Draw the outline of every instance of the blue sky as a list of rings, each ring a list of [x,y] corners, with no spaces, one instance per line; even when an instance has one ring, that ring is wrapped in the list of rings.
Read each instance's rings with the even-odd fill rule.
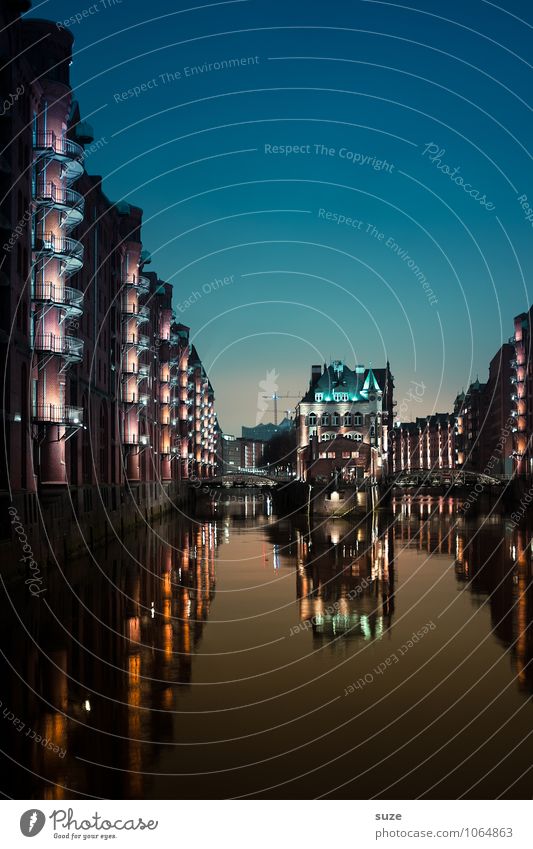
[[[275,369],[279,395],[306,390],[311,364],[337,358],[380,366],[390,359],[399,404],[413,381],[425,386],[420,403],[410,402],[405,418],[451,408],[456,392],[478,375],[484,380],[490,358],[512,333],[512,316],[529,308],[533,229],[519,200],[524,194],[532,205],[530,66],[533,15],[527,2],[449,4],[438,0],[418,0],[418,7],[381,2],[284,2],[260,0],[216,4],[121,1],[105,0],[70,27],[75,37],[72,79],[82,112],[106,143],[87,162],[87,171],[102,174],[108,196],[133,202],[145,210],[144,243],[160,276],[174,284],[176,309],[191,333],[213,381],[222,428],[230,433],[256,421],[259,381]],[[49,0],[29,14],[63,21],[92,7],[84,0]],[[294,406],[295,399],[287,399],[279,408]],[[234,68],[223,63],[246,60]]]

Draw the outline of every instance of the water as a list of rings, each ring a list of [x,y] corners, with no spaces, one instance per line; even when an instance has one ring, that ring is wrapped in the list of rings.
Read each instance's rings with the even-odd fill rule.
[[[277,520],[269,501],[248,493],[193,520],[175,516],[106,549],[48,571],[46,593],[33,600],[21,586],[9,587],[2,629],[2,712],[0,722],[3,793],[16,798],[225,798],[229,797],[454,798],[532,797],[533,742],[530,533],[507,526],[500,515],[460,516],[452,499],[401,498],[372,521],[328,520],[308,527],[306,515]]]

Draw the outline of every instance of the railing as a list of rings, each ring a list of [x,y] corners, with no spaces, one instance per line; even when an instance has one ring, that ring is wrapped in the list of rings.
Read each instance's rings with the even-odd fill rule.
[[[139,348],[148,348],[150,344],[150,341],[148,336],[141,334],[132,333],[128,333],[122,332],[122,344],[126,346],[135,346]]]
[[[83,310],[83,304],[84,294],[74,288],[50,282],[35,283],[34,289],[33,300],[55,304],[68,307],[79,310]]]
[[[52,233],[47,233],[34,236],[34,250],[41,252],[50,252],[60,256],[74,259],[83,263],[84,247],[81,242],[70,237],[59,237]]]
[[[138,371],[138,375],[139,379],[145,379],[149,377],[150,373],[150,365],[146,365],[142,364],[144,365],[139,365]]]
[[[150,281],[145,277],[141,275],[130,275],[125,278],[124,285],[127,287],[132,287],[138,290],[141,294],[145,294],[149,292],[150,286]]]
[[[123,315],[130,317],[135,317],[140,322],[148,321],[150,317],[150,308],[147,306],[140,306],[133,302],[130,302],[126,299],[122,301],[122,307],[121,307]]]
[[[67,138],[63,137],[59,137],[54,132],[38,133],[34,140],[34,150],[51,151],[55,154],[78,160],[83,160],[84,156],[83,148],[78,144]]]
[[[67,405],[40,404],[33,407],[33,419],[40,422],[47,422],[57,424],[64,424],[81,426],[83,419],[83,408]]]
[[[67,336],[60,337],[50,333],[38,334],[35,338],[34,346],[36,351],[59,354],[68,358],[79,359],[81,360],[83,356],[83,341],[75,337]]]
[[[56,204],[78,210],[83,217],[85,199],[82,194],[72,189],[60,187],[53,183],[45,183],[43,184],[38,184],[35,193],[35,200],[39,202],[47,202]]]

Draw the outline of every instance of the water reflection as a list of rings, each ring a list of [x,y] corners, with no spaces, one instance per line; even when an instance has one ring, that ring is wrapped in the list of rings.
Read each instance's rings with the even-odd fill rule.
[[[311,624],[313,636],[319,640],[334,640],[338,647],[338,638],[367,640],[381,637],[384,630],[390,626],[394,609],[394,536],[392,526],[386,524],[387,517],[375,515],[368,521],[360,521],[356,527],[345,519],[330,519],[317,524],[304,533],[297,529],[297,591],[301,622]]]
[[[202,641],[216,601],[219,620],[230,620],[236,606],[233,580],[248,578],[259,599],[269,592],[267,608],[281,618],[275,648],[269,650],[273,667],[295,657],[309,679],[366,644],[394,638],[397,619],[409,609],[402,594],[419,580],[417,571],[426,561],[409,561],[411,554],[431,556],[454,576],[442,591],[441,608],[464,592],[473,610],[485,603],[490,613],[491,640],[508,649],[519,692],[533,693],[532,644],[531,531],[507,526],[501,517],[461,516],[453,499],[405,498],[394,500],[389,511],[366,521],[335,519],[308,525],[305,516],[276,520],[269,501],[252,493],[242,499],[208,505],[206,516],[195,522],[183,519],[159,523],[150,531],[140,530],[123,546],[117,541],[95,559],[88,556],[48,569],[46,595],[41,601],[29,597],[19,585],[9,589],[15,613],[8,611],[2,632],[2,645],[7,661],[2,665],[3,705],[24,727],[5,717],[0,726],[3,750],[11,757],[8,796],[58,799],[86,794],[113,798],[157,795],[150,774],[160,768],[165,745],[188,744],[192,738],[216,739],[218,727],[211,714],[203,721],[200,714],[225,706],[223,691],[193,687]],[[217,650],[232,653],[236,640],[244,646],[268,641],[256,633],[263,620],[248,614],[237,624],[233,643],[222,625],[217,632]],[[321,701],[345,688],[347,676],[331,666],[332,674],[322,683]],[[202,659],[198,679],[217,678],[219,660],[208,652]],[[205,795],[231,796],[223,774],[205,789]],[[253,719],[261,728],[271,725],[271,708],[267,703]],[[320,734],[328,717],[316,715],[305,737]],[[230,668],[236,678],[250,671],[237,653]],[[179,773],[183,750],[170,748],[171,768]],[[244,615],[256,611],[245,594],[239,602]],[[300,622],[304,632],[287,641],[288,630]],[[319,795],[321,786],[308,784],[303,795]],[[289,732],[279,740],[280,751],[293,741]],[[293,710],[303,712],[307,698],[304,693]],[[274,675],[268,681],[273,692],[280,688]],[[254,760],[253,737],[246,752]],[[222,594],[216,592],[219,580],[225,582]],[[49,740],[59,753],[41,742]],[[258,767],[258,786],[264,780]]]
[[[427,552],[453,555],[456,580],[471,596],[473,604],[489,602],[492,632],[510,652],[520,687],[533,693],[533,638],[531,626],[533,618],[533,597],[531,555],[531,528],[513,526],[496,510],[487,514],[478,514],[475,519],[465,518],[452,498],[406,497],[393,501],[392,509],[395,519],[395,538],[405,546]]]

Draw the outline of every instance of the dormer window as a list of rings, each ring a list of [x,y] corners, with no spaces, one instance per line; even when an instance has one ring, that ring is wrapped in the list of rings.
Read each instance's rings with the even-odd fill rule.
[[[349,400],[349,398],[348,393],[335,392],[334,395],[334,400],[338,402],[345,402]]]
[[[323,398],[323,394],[322,392],[319,392],[315,393],[315,401],[320,402],[322,402]]]

